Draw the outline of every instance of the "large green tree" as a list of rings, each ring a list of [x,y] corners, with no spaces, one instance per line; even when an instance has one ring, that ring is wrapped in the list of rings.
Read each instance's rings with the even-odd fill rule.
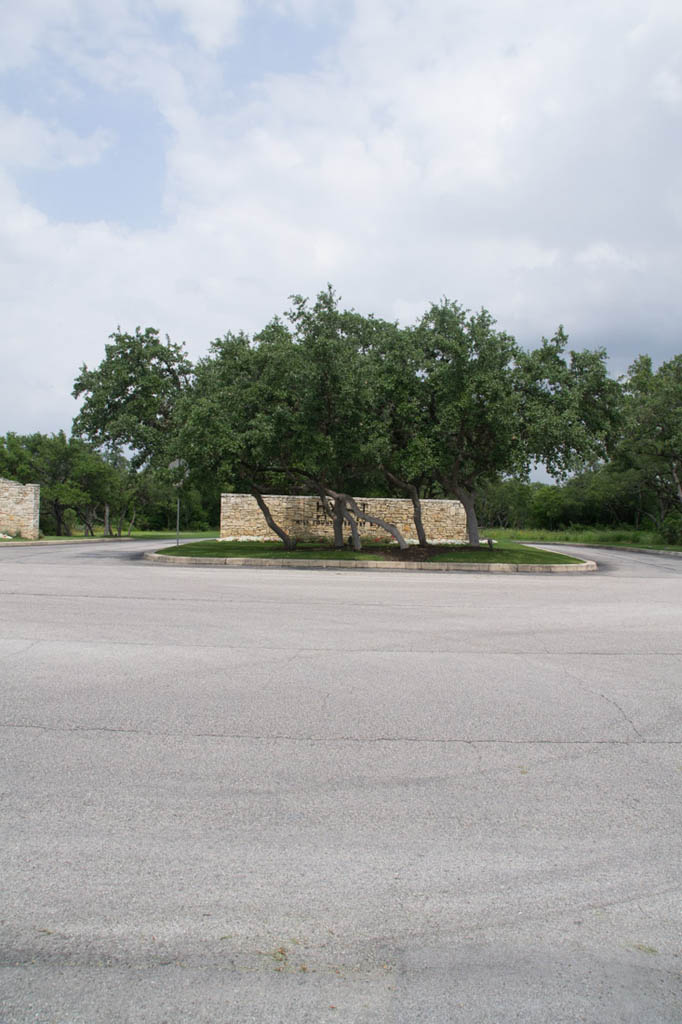
[[[105,346],[105,357],[96,369],[91,370],[84,364],[74,382],[73,395],[76,399],[84,395],[81,410],[74,419],[73,432],[99,446],[116,453],[126,447],[132,449],[132,465],[137,468],[153,460],[160,462],[166,459],[174,427],[174,414],[179,398],[191,385],[193,368],[182,345],[171,342],[168,337],[162,341],[157,330],[149,327],[143,331],[138,327],[133,334],[123,332],[119,329],[110,336],[111,343]]]
[[[652,517],[659,528],[671,512],[682,513],[682,355],[677,355],[654,371],[651,357],[642,354],[630,367],[624,382],[625,399],[621,438],[616,450],[616,465],[629,470],[644,484],[654,500],[654,511]]]
[[[182,448],[192,463],[212,467],[236,488],[249,490],[256,497],[270,527],[290,546],[293,542],[272,522],[262,491],[272,488],[315,492],[334,523],[336,545],[343,545],[343,524],[349,525],[355,547],[360,547],[358,521],[363,518],[389,531],[402,546],[406,543],[394,525],[360,511],[352,495],[372,489],[370,481],[379,479],[378,432],[374,416],[373,379],[366,353],[376,323],[352,311],[342,311],[331,288],[325,291],[313,303],[296,296],[285,318],[276,318],[252,339],[230,333],[213,343],[209,356],[197,364],[194,388],[182,404]]]
[[[430,429],[429,382],[421,339],[413,330],[401,328],[396,324],[373,320],[374,327],[367,352],[367,361],[372,375],[374,408],[372,418],[376,455],[384,486],[392,493],[410,498],[413,505],[413,517],[419,542],[425,546],[428,541],[422,520],[421,500],[433,491],[436,460],[435,439]]]
[[[618,385],[608,378],[603,350],[565,353],[567,338],[562,328],[538,348],[526,353],[509,334],[495,329],[495,321],[486,309],[472,315],[455,302],[444,300],[428,309],[414,333],[423,353],[423,376],[426,393],[426,423],[422,426],[431,442],[429,450],[433,457],[433,475],[444,495],[458,498],[465,507],[470,544],[480,543],[475,503],[478,490],[487,482],[502,475],[526,476],[534,461],[543,461],[554,474],[566,473],[602,455],[618,408]]]
[[[384,492],[410,494],[419,540],[426,542],[420,515],[420,498],[432,494],[458,498],[465,507],[470,543],[479,544],[475,502],[480,486],[503,475],[525,475],[534,460],[543,460],[554,473],[566,473],[603,454],[617,405],[617,386],[607,378],[604,352],[569,352],[562,329],[532,352],[524,352],[508,334],[498,330],[486,309],[474,314],[447,300],[432,305],[414,327],[408,328],[342,309],[331,285],[312,301],[294,295],[289,311],[252,337],[229,333],[214,342],[208,356],[192,368],[180,347],[161,343],[155,330],[115,335],[98,370],[81,369],[73,394],[87,396],[75,426],[94,442],[118,450],[123,444],[135,449],[134,464],[166,464],[180,455],[201,478],[219,479],[226,488],[251,490],[270,525],[288,545],[294,542],[273,522],[262,494],[267,490],[314,491],[334,523],[335,544],[341,545],[348,526],[355,547],[360,547],[358,524],[363,519],[390,532],[402,547],[406,542],[395,526],[360,510],[353,496]]]

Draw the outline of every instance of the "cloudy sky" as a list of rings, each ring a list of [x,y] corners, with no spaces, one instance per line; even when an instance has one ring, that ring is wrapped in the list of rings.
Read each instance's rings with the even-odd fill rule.
[[[5,0],[0,37],[0,264],[1,320],[0,433],[68,430],[77,406],[69,394],[80,364],[97,365],[114,327],[156,326],[198,357],[226,330],[255,330],[285,308],[291,292],[313,295],[330,280],[348,307],[411,323],[430,301],[446,295],[470,308],[485,306],[527,347],[565,323],[574,348],[606,346],[616,374],[643,350],[659,361],[682,350],[682,4],[675,0],[338,0]]]

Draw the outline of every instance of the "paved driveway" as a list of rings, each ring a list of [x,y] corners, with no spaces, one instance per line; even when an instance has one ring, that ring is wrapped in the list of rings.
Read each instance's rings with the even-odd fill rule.
[[[5,1024],[309,1022],[449,1022],[638,1022],[682,1021],[680,875],[682,647],[682,559],[598,551],[602,572],[577,576],[424,575],[165,567],[142,562],[140,543],[0,548],[0,1018]]]

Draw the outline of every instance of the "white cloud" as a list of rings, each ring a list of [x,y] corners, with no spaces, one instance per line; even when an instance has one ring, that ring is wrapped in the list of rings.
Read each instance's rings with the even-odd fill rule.
[[[679,75],[675,72],[668,68],[664,68],[657,72],[653,79],[652,86],[653,95],[658,99],[667,104],[677,106],[682,103],[682,82]]]
[[[161,11],[178,13],[190,33],[202,49],[210,52],[218,50],[232,43],[236,40],[239,21],[245,13],[245,5],[243,0],[154,0],[156,7]]]
[[[625,252],[607,242],[599,241],[590,244],[575,255],[575,262],[593,269],[604,267],[616,268],[628,270],[641,268],[642,263],[641,259]]]
[[[436,0],[325,4],[320,0],[264,0],[250,4],[204,0],[111,0],[34,0],[22,9],[14,44],[17,63],[47,52],[108,93],[131,89],[151,100],[170,128],[164,201],[170,220],[162,231],[124,229],[115,224],[60,224],[22,200],[11,178],[0,179],[0,244],[7,344],[11,353],[42,353],[29,363],[43,411],[9,389],[0,402],[5,415],[0,430],[67,427],[73,405],[65,398],[80,362],[98,363],[110,330],[150,324],[190,342],[194,356],[205,353],[209,340],[228,329],[256,329],[285,305],[290,292],[312,293],[331,279],[350,306],[410,321],[444,293],[472,308],[485,304],[525,344],[565,322],[575,344],[628,344],[641,329],[636,351],[660,344],[677,345],[680,220],[679,188],[682,144],[669,124],[677,109],[679,4],[660,0],[647,6],[628,0],[552,5],[533,0],[489,0],[475,5]],[[290,17],[290,28],[324,22],[331,5],[335,34],[305,71],[267,74],[239,89],[229,77],[246,17]],[[101,157],[108,138],[100,132],[85,137],[71,127],[5,111],[0,141],[4,161],[33,166],[73,166]],[[185,35],[161,36],[158,13],[177,15]]]
[[[0,105],[0,162],[6,165],[33,168],[80,167],[98,162],[105,151],[113,142],[112,134],[100,128],[87,136],[80,136],[61,126],[47,123],[29,114],[15,114]]]

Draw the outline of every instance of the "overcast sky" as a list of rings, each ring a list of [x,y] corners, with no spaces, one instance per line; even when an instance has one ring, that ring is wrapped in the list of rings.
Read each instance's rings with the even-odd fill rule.
[[[485,306],[526,347],[565,324],[574,348],[606,346],[618,374],[642,351],[659,361],[681,351],[682,263],[682,4],[677,0],[470,0],[28,0],[5,2],[0,35],[0,264],[1,318],[0,433],[67,430],[78,407],[69,394],[80,364],[98,365],[112,330],[154,325],[198,357],[226,330],[256,330],[287,307],[290,293],[314,294],[330,280],[348,307],[409,323],[443,294],[473,309]]]

